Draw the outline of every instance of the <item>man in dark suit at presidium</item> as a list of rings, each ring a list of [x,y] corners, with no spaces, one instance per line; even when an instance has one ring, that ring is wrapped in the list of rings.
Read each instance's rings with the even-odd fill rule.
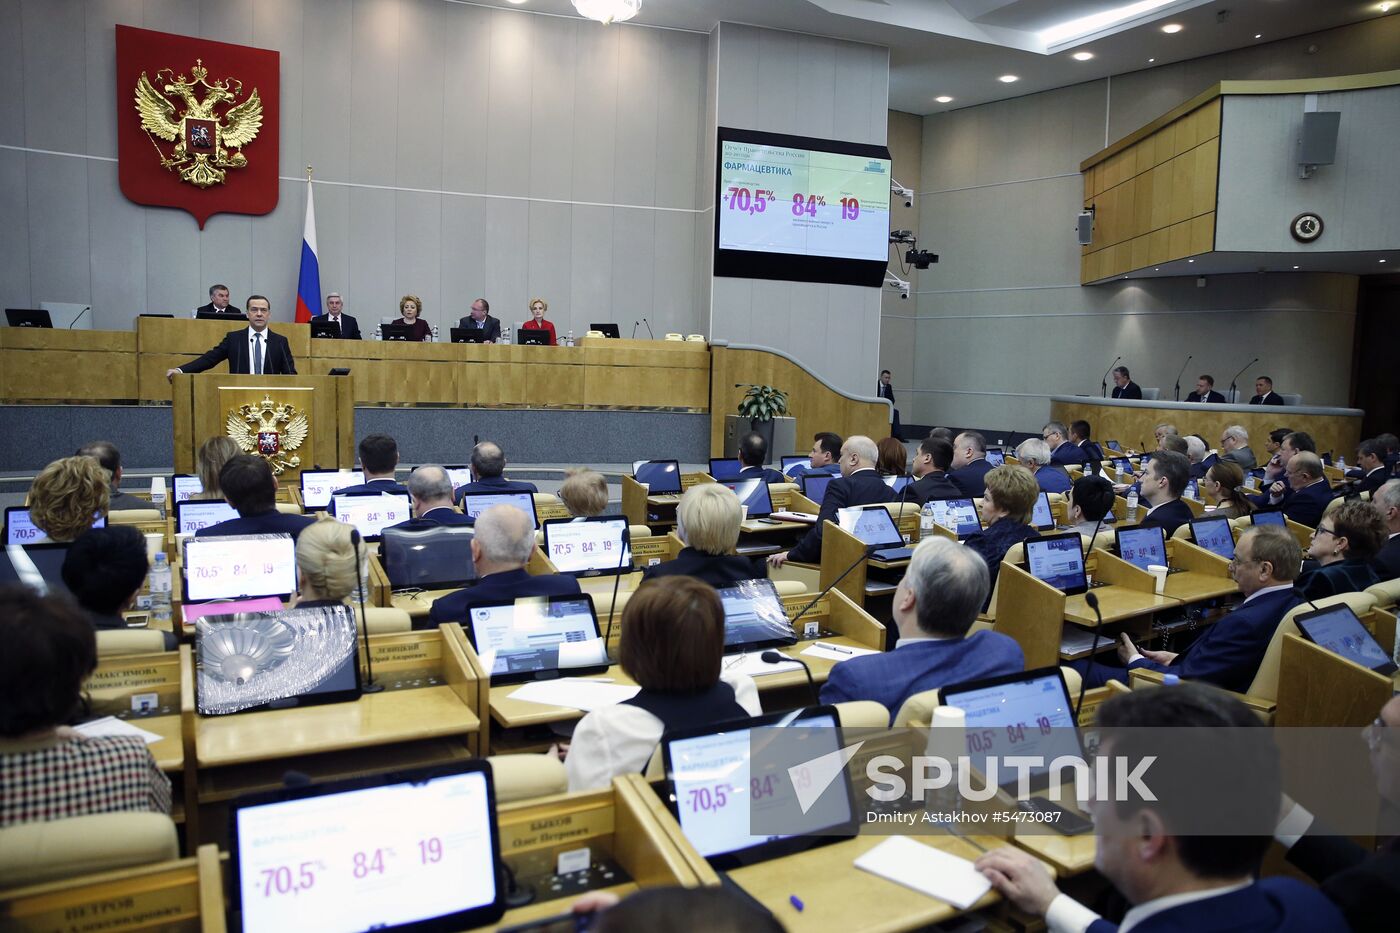
[[[269,331],[270,303],[266,296],[252,295],[246,301],[248,327],[229,332],[220,343],[193,361],[167,371],[167,380],[180,373],[201,373],[227,360],[230,374],[297,374],[287,338]]]
[[[1115,385],[1111,396],[1116,399],[1129,399],[1142,400],[1141,388],[1131,380],[1128,368],[1123,366],[1119,366],[1113,369],[1112,374]]]

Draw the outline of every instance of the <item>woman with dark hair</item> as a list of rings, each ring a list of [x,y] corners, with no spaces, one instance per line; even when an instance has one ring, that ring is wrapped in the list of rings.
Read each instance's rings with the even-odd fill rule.
[[[878,454],[877,471],[882,475],[890,475],[901,476],[907,474],[908,462],[908,452],[903,442],[891,436],[879,441],[877,445]]]
[[[1304,599],[1315,600],[1337,594],[1362,591],[1380,581],[1370,562],[1386,540],[1386,528],[1377,511],[1370,503],[1359,499],[1346,502],[1323,516],[1313,533],[1307,555],[1317,561],[1318,567],[1304,571],[1295,584],[1295,589]]]
[[[762,712],[755,684],[748,675],[726,673],[722,669],[724,645],[724,612],[715,588],[692,577],[676,576],[641,586],[627,603],[621,618],[619,661],[622,668],[642,689],[629,701],[591,711],[577,724],[565,763],[571,791],[606,787],[615,776],[644,771],[664,731],[746,718]]]
[[[129,627],[121,614],[134,607],[149,568],[145,537],[134,525],[116,526],[90,529],[75,541],[68,550],[61,568],[64,585],[87,613],[93,626],[100,630],[125,630]],[[172,651],[178,647],[178,640],[173,632],[164,632],[165,650]]]
[[[97,666],[94,628],[75,605],[65,599],[41,597],[23,585],[0,588],[0,679],[0,773],[4,790],[0,797],[0,827],[116,811],[170,812],[171,787],[140,736],[85,737],[65,725],[80,712],[83,685]]]
[[[1244,488],[1245,473],[1242,467],[1233,461],[1217,460],[1207,471],[1201,483],[1201,488],[1216,500],[1217,506],[1210,514],[1215,517],[1239,518],[1251,514],[1255,509]]]

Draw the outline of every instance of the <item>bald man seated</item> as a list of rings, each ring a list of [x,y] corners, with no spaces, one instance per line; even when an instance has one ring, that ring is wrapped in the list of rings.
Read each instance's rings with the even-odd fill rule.
[[[459,504],[466,493],[495,493],[522,492],[537,493],[538,489],[533,483],[507,480],[502,477],[507,461],[501,447],[494,442],[482,441],[473,448],[470,460],[470,465],[474,481],[457,488],[455,492],[455,499]]]
[[[876,467],[878,456],[877,445],[870,437],[853,436],[846,439],[841,448],[839,462],[841,477],[831,480],[822,500],[818,521],[792,549],[768,557],[770,565],[779,567],[788,560],[807,563],[819,563],[821,559],[821,547],[823,524],[827,521],[836,521],[838,511],[843,508],[893,501],[897,497],[892,488],[885,484]]]

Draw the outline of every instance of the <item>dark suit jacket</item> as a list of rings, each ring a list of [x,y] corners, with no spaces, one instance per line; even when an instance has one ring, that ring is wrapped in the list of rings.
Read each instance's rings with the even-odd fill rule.
[[[522,568],[493,574],[480,578],[475,585],[455,592],[434,601],[430,610],[428,628],[435,627],[447,622],[464,622],[471,606],[512,601],[519,597],[576,594],[581,592],[575,577],[559,574],[531,575]]]
[[[528,492],[533,494],[538,492],[537,487],[532,483],[520,481],[510,481],[498,476],[479,479],[454,489],[454,500],[460,505],[465,493],[497,493]]]
[[[1400,900],[1400,848],[1393,844],[1373,855],[1345,836],[1313,835],[1317,823],[1288,851],[1287,859],[1320,885],[1322,892],[1341,909],[1352,929],[1358,933],[1388,933],[1394,929],[1393,905]]]
[[[484,339],[488,341],[499,341],[501,336],[501,324],[499,319],[495,318],[488,313],[481,323],[482,325],[480,329],[484,331]],[[457,326],[461,329],[477,329],[477,322],[468,314],[460,319]]]
[[[1131,664],[1129,668],[1144,668],[1175,673],[1185,679],[1202,680],[1231,691],[1246,692],[1251,685],[1280,621],[1287,612],[1299,604],[1300,600],[1293,590],[1281,590],[1259,596],[1226,615],[1203,632],[1171,665],[1160,665],[1144,658]]]
[[[424,530],[444,526],[471,526],[473,523],[470,517],[447,507],[439,507],[431,510],[423,516],[410,519],[392,527],[403,530],[410,531]]]
[[[811,563],[820,563],[823,522],[836,520],[838,510],[847,507],[893,501],[898,497],[873,468],[833,479],[827,487],[820,509],[818,521],[788,553],[788,560]]]
[[[1044,491],[1048,492],[1065,493],[1071,488],[1072,483],[1068,474],[1063,466],[1057,465],[1051,465],[1037,469],[1034,474],[1038,485]]]
[[[1252,397],[1249,404],[1254,405],[1283,405],[1284,402],[1281,396],[1274,392],[1270,392],[1263,396],[1257,395]]]
[[[274,510],[267,512],[231,519],[200,529],[194,535],[198,537],[268,534],[290,534],[294,540],[303,529],[315,523],[316,519],[308,516],[287,514]]]
[[[935,499],[962,498],[964,493],[948,478],[946,473],[940,471],[927,474],[906,488],[906,500],[921,507],[928,501]]]
[[[1119,399],[1129,399],[1142,400],[1141,388],[1134,382],[1131,381],[1122,387],[1115,386],[1112,391],[1112,398]]]
[[[252,374],[252,368],[247,327],[227,333],[220,343],[196,359],[179,367],[180,371],[187,373],[200,373],[208,370],[222,362],[228,361],[230,374]],[[268,328],[263,333],[266,340],[264,351],[264,374],[296,374],[295,366],[287,339]]]
[[[1320,892],[1292,878],[1270,877],[1258,880],[1248,887],[1234,892],[1194,901],[1164,910],[1149,917],[1133,929],[1139,933],[1287,933],[1346,933],[1348,927],[1340,911]],[[1089,925],[1088,933],[1110,933],[1119,929],[1117,925],[1101,919]]]
[[[1166,537],[1170,538],[1175,530],[1181,525],[1190,521],[1193,516],[1189,507],[1179,499],[1164,504],[1154,510],[1139,523],[1143,526],[1148,527],[1158,526],[1163,528]]]
[[[336,495],[351,493],[376,492],[394,495],[402,495],[407,494],[407,488],[395,480],[383,479],[374,479],[362,484],[343,488],[335,491]]]
[[[1188,394],[1184,401],[1194,403],[1224,403],[1226,399],[1223,394],[1212,389],[1204,398],[1194,391]]]
[[[1078,466],[1084,464],[1088,459],[1084,450],[1072,442],[1066,441],[1056,448],[1051,454],[1051,463],[1065,466]]]
[[[1394,579],[1400,576],[1400,535],[1391,535],[1373,560],[1373,567],[1381,581]]]
[[[196,313],[218,313],[230,315],[230,316],[241,315],[247,317],[241,309],[231,304],[223,309],[216,309],[211,302],[196,309]]]
[[[644,568],[642,576],[643,582],[673,575],[685,575],[695,577],[715,587],[726,586],[745,580],[767,577],[767,562],[761,558],[755,561],[741,555],[711,555],[689,547],[684,547],[675,559]]]
[[[985,492],[985,475],[994,467],[984,458],[970,463],[963,467],[952,471],[947,474],[948,478],[961,492],[963,497],[981,498]]]
[[[740,479],[746,480],[762,478],[767,484],[792,482],[790,478],[776,470],[760,466],[749,466],[742,469],[739,474]]]
[[[1315,528],[1320,520],[1327,505],[1333,497],[1333,492],[1327,481],[1323,479],[1294,491],[1283,501],[1282,510],[1288,519]]]
[[[1231,461],[1237,464],[1247,472],[1257,467],[1256,457],[1251,447],[1242,447],[1221,455],[1218,459]]]
[[[985,605],[989,605],[999,571],[1000,565],[1007,552],[1013,545],[1040,536],[1034,527],[1004,516],[994,522],[983,531],[972,535],[965,539],[964,544],[979,554],[986,562],[989,572],[989,591]]]
[[[341,330],[340,339],[361,340],[362,336],[356,319],[348,314],[341,314]],[[313,315],[312,322],[327,321],[331,317],[327,314]]]
[[[1388,472],[1384,466],[1379,466],[1360,478],[1357,482],[1355,487],[1357,492],[1367,492],[1373,495],[1382,485],[1390,479]]]
[[[1349,558],[1326,566],[1318,566],[1301,574],[1295,584],[1295,589],[1303,598],[1315,601],[1324,597],[1343,593],[1360,592],[1381,581],[1372,565],[1362,558]]]

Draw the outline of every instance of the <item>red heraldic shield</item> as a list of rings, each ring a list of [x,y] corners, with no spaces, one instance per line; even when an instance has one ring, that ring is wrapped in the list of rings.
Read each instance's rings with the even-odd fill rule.
[[[122,194],[135,203],[183,209],[194,216],[202,230],[208,218],[217,213],[267,214],[276,207],[279,195],[279,126],[280,57],[278,52],[118,25],[116,29],[118,160]]]

